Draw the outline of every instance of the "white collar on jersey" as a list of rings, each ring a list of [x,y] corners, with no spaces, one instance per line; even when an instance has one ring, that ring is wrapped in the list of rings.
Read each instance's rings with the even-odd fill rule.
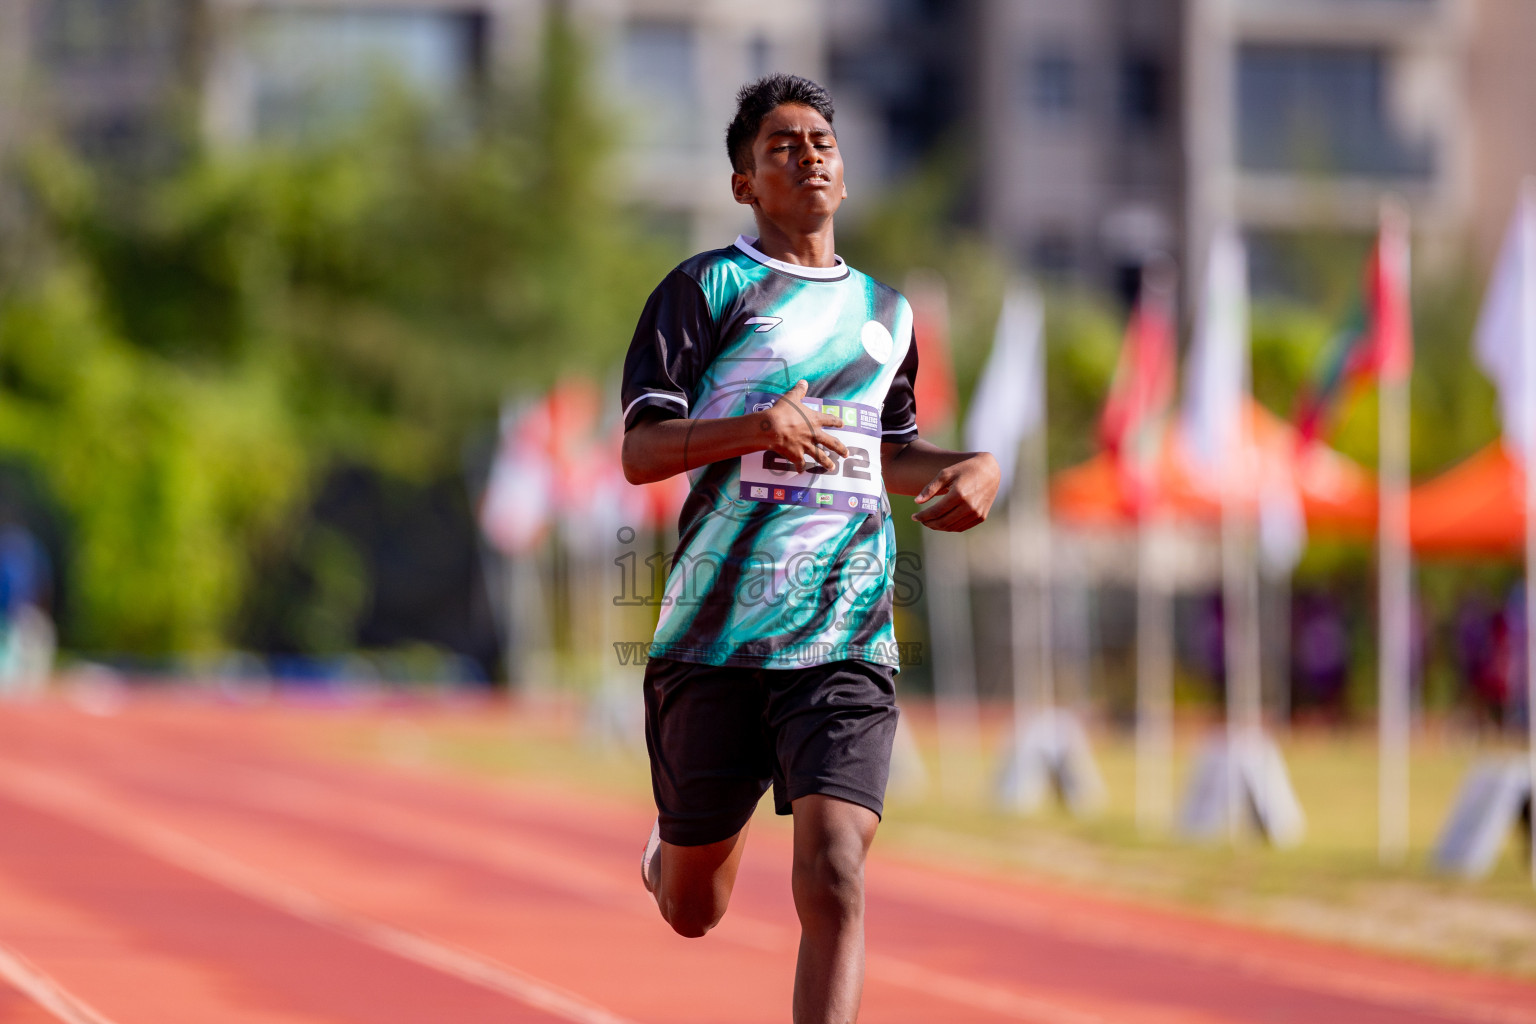
[[[834,280],[846,277],[849,271],[842,257],[834,255],[835,265],[831,267],[814,267],[791,264],[768,257],[755,248],[758,239],[739,235],[733,244],[756,261],[774,269],[794,276],[816,280]]]

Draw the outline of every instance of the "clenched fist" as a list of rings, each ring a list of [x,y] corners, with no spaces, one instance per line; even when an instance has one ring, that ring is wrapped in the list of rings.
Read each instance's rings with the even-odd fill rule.
[[[962,532],[986,520],[996,496],[1000,481],[1000,468],[995,458],[988,452],[980,452],[962,461],[955,463],[939,471],[913,499],[917,504],[925,507],[913,515],[913,519],[928,528],[944,532]]]

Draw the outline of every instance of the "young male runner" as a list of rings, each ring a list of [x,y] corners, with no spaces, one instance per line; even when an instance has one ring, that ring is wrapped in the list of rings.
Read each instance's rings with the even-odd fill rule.
[[[1000,476],[991,454],[948,452],[917,437],[913,388],[917,365],[910,306],[898,292],[848,267],[834,252],[833,217],[846,193],[828,93],[808,79],[773,74],[743,88],[726,138],[735,201],[752,207],[758,235],[686,260],[649,297],[627,355],[623,381],[625,474],[635,484],[688,472],[692,484],[645,677],[646,733],[659,820],[642,859],[642,877],[667,922],[683,936],[703,936],[726,912],[753,810],[771,783],[777,813],[794,815],[792,890],[802,928],[792,1013],[797,1024],[854,1021],[863,980],[863,866],[881,814],[896,719],[893,684],[897,663],[892,624],[894,535],[885,490],[917,497],[917,520],[933,530],[963,531],[986,519]]]

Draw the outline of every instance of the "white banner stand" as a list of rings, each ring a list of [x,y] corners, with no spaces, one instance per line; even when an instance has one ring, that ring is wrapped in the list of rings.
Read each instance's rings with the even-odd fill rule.
[[[1242,827],[1252,827],[1274,847],[1289,847],[1298,844],[1305,833],[1305,818],[1277,746],[1263,733],[1250,733],[1231,742],[1224,736],[1210,740],[1201,750],[1179,822],[1180,833],[1199,840],[1225,840]]]
[[[1091,753],[1085,729],[1074,713],[1060,709],[1049,709],[1030,717],[1012,742],[997,783],[997,798],[1004,807],[1023,813],[1033,813],[1041,809],[1051,796],[1058,797],[1069,812],[1078,816],[1092,815],[1102,809],[1106,793],[1104,782]]]
[[[1435,870],[1468,879],[1485,877],[1496,862],[1512,830],[1523,822],[1529,826],[1532,809],[1531,772],[1524,756],[1501,759],[1484,759],[1477,764],[1464,782],[1434,850]]]

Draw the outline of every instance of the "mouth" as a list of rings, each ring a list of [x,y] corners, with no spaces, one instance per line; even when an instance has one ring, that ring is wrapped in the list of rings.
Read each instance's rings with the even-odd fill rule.
[[[799,179],[797,184],[801,185],[816,186],[829,186],[833,183],[830,175],[823,171],[813,171]]]

